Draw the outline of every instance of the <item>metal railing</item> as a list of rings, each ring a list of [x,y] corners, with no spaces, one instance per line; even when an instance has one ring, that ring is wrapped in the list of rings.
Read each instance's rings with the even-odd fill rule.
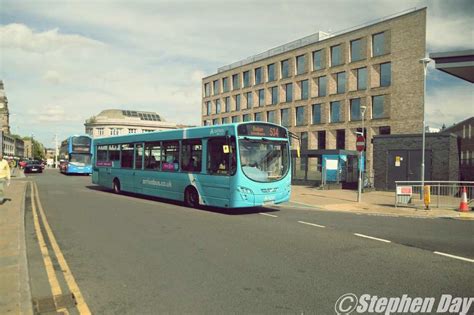
[[[474,205],[474,181],[425,181],[424,184],[430,187],[430,207],[435,208],[458,209],[462,196],[463,188],[466,188],[467,201],[470,208]],[[396,185],[395,198],[395,206],[424,207],[424,202],[423,189],[420,181],[395,181]],[[412,193],[398,194],[404,190]]]

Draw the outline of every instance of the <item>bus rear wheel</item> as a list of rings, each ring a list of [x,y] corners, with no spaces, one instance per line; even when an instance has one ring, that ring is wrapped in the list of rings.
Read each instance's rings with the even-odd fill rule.
[[[120,182],[118,179],[114,179],[113,182],[113,189],[114,193],[119,194],[121,193]]]
[[[198,208],[199,206],[199,195],[197,191],[194,187],[188,187],[185,191],[184,202],[186,206],[194,208]]]

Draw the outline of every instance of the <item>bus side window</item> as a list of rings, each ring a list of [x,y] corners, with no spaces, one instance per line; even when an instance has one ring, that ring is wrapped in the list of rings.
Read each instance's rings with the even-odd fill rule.
[[[179,171],[179,141],[165,141],[167,142],[163,142],[163,149],[162,166],[162,170],[165,171]]]
[[[182,143],[181,160],[182,170],[190,172],[201,172],[202,156],[202,144],[201,140],[183,140]]]
[[[122,144],[121,147],[121,167],[124,168],[132,168],[133,166],[134,149],[134,145],[132,144]]]
[[[156,142],[154,143],[146,143],[145,146],[145,169],[154,170],[160,170],[161,160],[161,146],[160,142]]]
[[[97,156],[96,161],[107,161],[107,149],[108,149],[107,145],[103,145],[101,146],[97,146]]]

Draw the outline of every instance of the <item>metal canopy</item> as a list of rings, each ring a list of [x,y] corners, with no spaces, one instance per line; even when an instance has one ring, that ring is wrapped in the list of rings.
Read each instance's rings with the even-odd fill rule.
[[[474,50],[463,50],[465,51],[460,51],[437,53],[431,53],[430,56],[431,59],[435,60],[435,68],[439,70],[469,82],[474,83]]]

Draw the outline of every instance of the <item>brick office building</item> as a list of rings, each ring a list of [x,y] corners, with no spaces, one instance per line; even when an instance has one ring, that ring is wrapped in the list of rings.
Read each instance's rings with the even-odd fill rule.
[[[426,28],[426,7],[380,20],[376,23],[334,34],[320,32],[219,69],[217,73],[202,79],[202,125],[219,124],[251,120],[272,122],[286,126],[302,139],[303,149],[355,150],[356,131],[361,127],[361,107],[365,106],[365,132],[367,136],[367,169],[369,176],[373,176],[373,149],[371,143],[373,136],[381,134],[401,134],[418,133],[422,131],[423,101],[423,66],[418,61],[425,56]]]

